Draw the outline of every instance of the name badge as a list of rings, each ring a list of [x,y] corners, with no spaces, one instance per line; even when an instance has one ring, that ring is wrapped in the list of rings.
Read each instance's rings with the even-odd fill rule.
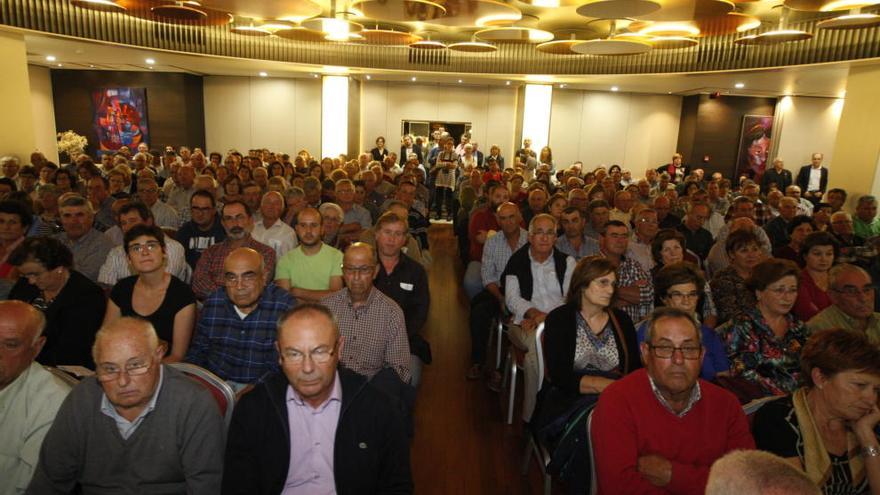
[[[408,291],[412,291],[414,287],[412,284],[404,283],[400,283],[400,287],[405,290]]]

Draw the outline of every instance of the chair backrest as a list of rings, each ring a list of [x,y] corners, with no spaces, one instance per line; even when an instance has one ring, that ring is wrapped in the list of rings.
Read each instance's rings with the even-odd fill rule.
[[[590,488],[589,495],[595,495],[598,493],[598,486],[596,468],[596,461],[592,444],[591,430],[592,418],[595,408],[590,411],[586,421],[587,439],[587,444],[589,456],[590,470],[591,470],[590,477]]]
[[[545,360],[543,350],[543,339],[545,327],[545,323],[541,322],[538,326],[535,333],[536,344],[537,376],[538,385],[537,389],[539,392],[542,387],[545,375]]]
[[[180,362],[176,363],[171,363],[170,366],[180,371],[207,389],[211,394],[217,403],[227,428],[231,422],[233,410],[235,403],[235,395],[233,389],[223,380],[208,370],[193,364]]]
[[[60,379],[64,383],[72,388],[79,384],[79,380],[73,375],[63,370],[50,366],[44,366],[44,368],[56,377]]]

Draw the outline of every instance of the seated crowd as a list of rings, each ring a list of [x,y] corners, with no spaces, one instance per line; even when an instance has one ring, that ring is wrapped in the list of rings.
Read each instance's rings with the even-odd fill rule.
[[[60,168],[35,152],[24,167],[16,157],[0,157],[0,439],[0,494],[90,493],[319,494],[410,493],[414,490],[409,458],[413,409],[424,366],[432,362],[431,347],[423,335],[431,303],[427,273],[433,263],[427,232],[432,223],[451,221],[464,267],[461,284],[469,306],[472,366],[461,375],[498,391],[503,380],[490,344],[501,324],[512,358],[520,355],[524,384],[521,413],[528,435],[548,449],[563,467],[554,472],[572,493],[586,493],[592,480],[600,493],[751,493],[744,480],[752,470],[774,483],[768,468],[781,458],[780,481],[830,494],[880,494],[880,314],[874,311],[878,298],[880,221],[874,196],[858,197],[853,216],[845,210],[846,190],[829,189],[820,153],[793,178],[780,159],[760,177],[725,178],[683,165],[681,154],[639,179],[619,166],[555,165],[549,146],[536,153],[528,140],[506,160],[496,145],[485,155],[466,133],[458,141],[440,129],[429,138],[404,136],[397,154],[382,139],[358,157],[313,158],[305,149],[292,156],[264,150],[205,154],[197,148],[120,150],[95,161],[83,154]],[[236,398],[231,418],[225,418],[212,395],[186,372],[195,365],[223,380]],[[72,389],[67,372],[82,378]]]

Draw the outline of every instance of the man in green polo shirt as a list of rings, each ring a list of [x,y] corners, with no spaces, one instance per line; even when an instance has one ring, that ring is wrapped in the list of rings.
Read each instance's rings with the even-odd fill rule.
[[[275,284],[290,292],[296,299],[311,302],[318,302],[323,298],[343,288],[342,269],[343,254],[338,250],[322,242],[322,219],[320,213],[315,208],[307,208],[299,212],[295,229],[300,242],[299,246],[287,252],[277,263]]]
[[[824,329],[841,328],[866,332],[869,338],[874,342],[880,344],[880,313],[874,312],[875,289],[870,276],[866,271],[857,266],[845,263],[833,267],[829,273],[829,296],[833,304],[814,316],[807,324],[810,334]]]
[[[866,195],[859,198],[856,209],[856,213],[853,219],[853,225],[856,235],[860,236],[866,239],[880,235],[880,218],[877,217],[877,200],[874,196]]]

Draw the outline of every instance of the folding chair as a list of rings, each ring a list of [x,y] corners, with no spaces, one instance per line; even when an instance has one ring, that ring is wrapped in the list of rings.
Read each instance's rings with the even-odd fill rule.
[[[528,466],[531,459],[532,452],[534,452],[536,458],[539,462],[543,478],[544,495],[551,495],[552,478],[547,469],[551,460],[551,454],[535,435],[532,429],[526,427],[526,444],[521,472],[524,477],[528,474]],[[537,355],[537,375],[539,378],[537,392],[540,392],[543,382],[543,378],[545,374],[545,362],[543,351],[544,323],[541,323],[536,330],[535,334]]]
[[[217,403],[225,423],[228,429],[231,422],[233,410],[235,403],[235,395],[233,389],[223,380],[211,372],[199,366],[188,363],[179,362],[168,365],[180,371],[207,389],[211,394]]]

